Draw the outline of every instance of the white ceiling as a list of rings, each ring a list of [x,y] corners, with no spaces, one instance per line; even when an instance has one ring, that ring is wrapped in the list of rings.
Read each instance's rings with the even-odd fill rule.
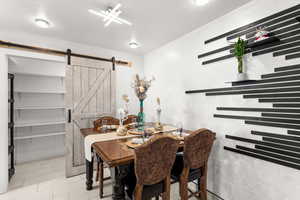
[[[138,54],[144,54],[197,28],[237,8],[251,0],[212,0],[204,6],[200,7],[193,5],[192,0],[0,0],[1,4],[0,9],[0,26],[2,30],[9,31],[19,31],[67,40],[70,41],[101,46],[101,47],[130,52]],[[114,23],[105,28],[101,19],[89,13],[87,9],[104,9],[108,6],[114,6],[118,3],[121,3],[123,12],[120,16],[132,22],[134,26],[121,25]],[[54,26],[48,29],[43,29],[36,27],[33,21],[35,17],[46,17]],[[136,39],[142,46],[137,49],[130,49],[128,45],[131,39]]]

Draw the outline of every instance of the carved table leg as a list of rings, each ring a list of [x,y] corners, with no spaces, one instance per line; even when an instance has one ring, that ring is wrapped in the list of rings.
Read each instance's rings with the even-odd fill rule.
[[[111,169],[112,185],[112,192],[113,190],[112,199],[115,200],[125,200],[125,190],[124,179],[128,173],[129,167],[126,165],[122,165],[124,166],[113,167],[115,168],[109,168]]]
[[[86,161],[86,189],[88,190],[92,190],[93,180],[93,156],[91,162],[87,160]]]

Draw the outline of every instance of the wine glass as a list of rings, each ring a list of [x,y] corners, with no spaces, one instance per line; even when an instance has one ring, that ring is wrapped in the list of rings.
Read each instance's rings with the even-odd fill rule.
[[[181,137],[182,137],[183,127],[183,123],[182,122],[178,122],[176,125],[177,130],[177,134]]]
[[[108,122],[105,118],[103,121],[102,119],[102,127],[101,128],[103,133],[106,133],[108,129]]]

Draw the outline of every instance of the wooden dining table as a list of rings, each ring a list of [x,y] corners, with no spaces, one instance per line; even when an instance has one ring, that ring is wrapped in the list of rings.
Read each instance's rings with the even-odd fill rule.
[[[127,138],[125,139],[119,139],[115,140],[107,141],[96,142],[92,144],[92,151],[97,154],[98,158],[108,165],[110,169],[112,181],[112,199],[117,200],[125,200],[125,190],[124,181],[122,181],[128,173],[130,168],[129,165],[134,162],[134,149],[127,146],[126,142],[133,138]],[[94,161],[92,157],[92,161],[88,161],[86,158],[86,186],[87,190],[91,190],[93,182],[93,163]],[[81,134],[85,137],[92,134],[110,134],[108,133],[100,133],[92,128],[88,128],[86,129],[81,129]],[[183,142],[182,140],[179,151],[183,151]],[[191,131],[185,130],[183,131],[187,133],[191,133]],[[164,135],[164,132],[159,133]]]

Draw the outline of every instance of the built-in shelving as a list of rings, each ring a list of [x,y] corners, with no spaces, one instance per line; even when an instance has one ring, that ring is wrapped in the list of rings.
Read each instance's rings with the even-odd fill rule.
[[[15,137],[15,140],[20,140],[31,139],[38,138],[49,137],[56,136],[65,135],[65,132],[57,132],[55,133],[49,133],[43,134],[39,134],[24,136],[19,136]]]
[[[52,74],[46,74],[38,73],[22,72],[15,72],[14,74],[18,76],[18,75],[27,76],[34,76],[49,77],[62,78],[66,77],[64,75]]]
[[[15,74],[15,86],[14,90],[11,90],[15,97],[15,107],[9,111],[14,111],[15,117],[14,125],[15,129],[15,136],[14,140],[16,145],[16,163],[28,162],[30,161],[52,157],[63,156],[65,148],[64,145],[65,125],[66,121],[65,116],[65,102],[64,98],[65,90],[65,63],[53,61],[15,56],[10,56],[8,60],[9,71]],[[51,149],[55,149],[55,151],[51,151]]]
[[[15,127],[27,127],[36,126],[40,126],[55,125],[64,124],[67,122],[63,120],[59,121],[55,121],[45,122],[37,122],[39,121],[35,122],[15,122]]]
[[[62,91],[58,90],[56,91],[54,90],[55,91],[45,90],[39,90],[41,91],[35,90],[16,90],[13,92],[18,93],[30,93],[45,94],[65,94],[65,91],[61,90]]]
[[[58,109],[65,109],[65,106],[15,106],[15,110],[43,110]]]

